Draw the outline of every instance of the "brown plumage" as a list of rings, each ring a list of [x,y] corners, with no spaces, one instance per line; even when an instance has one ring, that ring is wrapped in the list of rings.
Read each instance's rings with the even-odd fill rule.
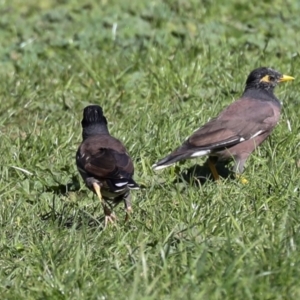
[[[246,86],[242,97],[234,102],[226,108],[215,118],[211,120],[197,130],[178,148],[152,166],[156,170],[162,169],[179,161],[205,155],[209,156],[208,162],[212,173],[215,179],[219,178],[213,162],[217,160],[227,160],[234,159],[235,163],[234,168],[234,172],[239,173],[243,172],[245,162],[249,156],[271,133],[273,129],[279,121],[281,108],[280,102],[275,96],[273,91],[278,82],[293,80],[293,77],[282,75],[278,72],[269,68],[258,68],[251,72],[246,82]]]
[[[130,199],[130,189],[139,189],[138,185],[133,181],[134,168],[133,163],[123,144],[117,139],[111,136],[107,128],[107,123],[106,119],[103,115],[102,108],[96,105],[89,105],[84,110],[82,123],[83,133],[82,132],[83,140],[76,154],[76,161],[77,167],[87,187],[96,193],[103,206],[105,217],[105,226],[108,222],[113,222],[116,218],[108,205],[110,202],[117,204],[124,199],[126,212],[126,221],[132,209]]]

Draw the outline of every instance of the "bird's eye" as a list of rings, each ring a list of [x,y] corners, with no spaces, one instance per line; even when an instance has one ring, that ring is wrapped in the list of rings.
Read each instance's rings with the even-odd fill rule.
[[[269,75],[269,80],[271,81],[275,81],[275,77],[271,75]]]

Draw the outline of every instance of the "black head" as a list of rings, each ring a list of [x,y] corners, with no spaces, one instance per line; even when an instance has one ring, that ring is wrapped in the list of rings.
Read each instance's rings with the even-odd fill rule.
[[[85,106],[83,113],[83,118],[81,123],[83,128],[87,127],[91,125],[102,124],[107,125],[107,121],[103,114],[103,111],[101,107],[97,105],[90,105],[86,107]]]
[[[266,90],[271,90],[271,91],[275,88],[277,84],[281,82],[293,80],[294,78],[290,76],[284,75],[283,75],[277,71],[270,68],[265,67],[261,67],[254,70],[250,73],[247,79],[246,84],[246,89],[249,88],[261,89]]]

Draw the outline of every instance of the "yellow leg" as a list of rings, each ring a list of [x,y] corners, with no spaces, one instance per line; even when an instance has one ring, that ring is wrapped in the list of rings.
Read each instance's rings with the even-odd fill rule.
[[[210,169],[212,174],[215,181],[218,181],[219,179],[219,175],[216,169],[215,165],[211,160],[209,157],[208,161],[208,165]]]
[[[125,200],[125,209],[126,213],[125,220],[125,224],[129,219],[130,215],[132,212],[131,200],[131,196],[129,193],[126,198],[125,196],[124,202]]]
[[[127,207],[126,210],[125,223],[129,220],[130,215],[132,212],[132,207]]]
[[[105,217],[105,228],[108,222],[113,223],[116,219],[116,217],[107,206],[106,202],[105,201],[102,197],[100,189],[100,186],[96,183],[94,181],[93,186],[94,190],[98,197],[102,205],[104,211]]]
[[[98,197],[101,203],[103,202],[102,196],[100,190],[100,186],[96,183],[94,181],[93,186],[94,190]]]

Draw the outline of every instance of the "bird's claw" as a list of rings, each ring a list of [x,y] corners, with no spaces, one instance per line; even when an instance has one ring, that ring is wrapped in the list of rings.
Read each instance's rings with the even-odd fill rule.
[[[113,213],[108,214],[110,215],[105,215],[105,227],[106,227],[108,223],[114,224],[114,222],[115,222],[117,218],[116,217]]]

